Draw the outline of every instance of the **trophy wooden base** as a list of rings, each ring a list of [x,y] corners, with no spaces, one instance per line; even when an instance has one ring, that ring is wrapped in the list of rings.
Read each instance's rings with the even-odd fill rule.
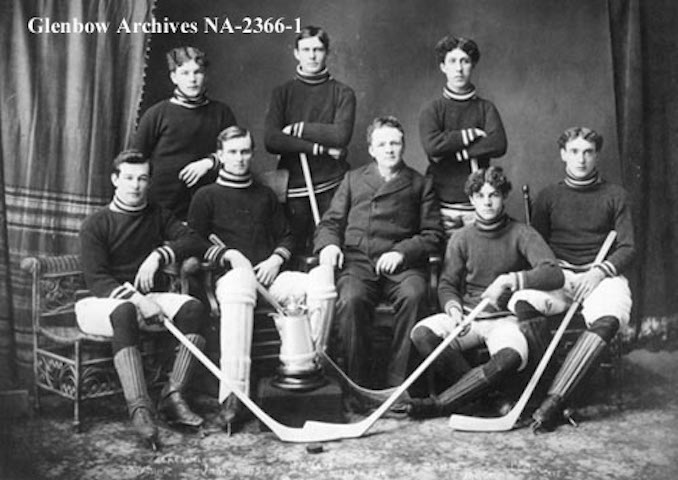
[[[274,385],[275,377],[262,378],[258,385],[258,402],[262,409],[277,421],[291,427],[302,427],[307,420],[342,423],[347,421],[342,409],[342,391],[338,382],[332,378],[326,378],[324,385],[311,391],[297,391],[279,388]],[[263,432],[267,427],[260,423],[260,427]]]

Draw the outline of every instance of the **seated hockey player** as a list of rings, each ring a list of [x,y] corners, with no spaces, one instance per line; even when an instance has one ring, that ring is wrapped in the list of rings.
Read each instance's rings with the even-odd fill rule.
[[[622,187],[607,182],[601,178],[597,168],[603,137],[587,127],[571,127],[561,134],[558,140],[561,159],[565,165],[565,179],[542,190],[535,200],[532,223],[551,247],[565,273],[565,283],[563,288],[554,292],[545,292],[526,290],[518,293],[512,301],[531,306],[540,313],[550,315],[563,312],[575,301],[582,301],[582,313],[587,327],[567,356],[548,391],[548,396],[534,414],[533,430],[551,430],[562,420],[566,400],[606,346],[622,325],[628,325],[632,305],[631,292],[625,275],[635,255],[632,220],[626,193]],[[606,260],[599,264],[593,264],[596,255],[611,229],[617,232],[616,240]]]
[[[449,388],[436,396],[412,399],[409,408],[410,417],[448,415],[486,391],[500,381],[524,369],[527,364],[531,345],[543,345],[548,333],[545,319],[530,314],[528,328],[521,328],[520,322],[523,315],[519,308],[516,312],[517,318],[504,310],[510,294],[525,288],[552,290],[563,285],[563,276],[549,247],[535,230],[510,218],[506,213],[504,207],[511,185],[500,167],[491,167],[471,173],[465,185],[465,191],[474,207],[476,215],[475,222],[460,229],[448,242],[438,291],[440,303],[445,312],[427,318],[416,324],[411,333],[412,340],[421,355],[428,356],[463,319],[464,310],[473,308],[484,298],[488,298],[496,310],[473,322],[467,333],[458,336],[432,366]],[[472,369],[461,352],[478,347],[485,344],[491,356],[488,362]]]
[[[158,329],[163,317],[169,318],[196,346],[202,349],[205,343],[202,330],[207,313],[199,301],[187,295],[161,292],[163,285],[156,276],[161,265],[204,253],[206,245],[194,232],[179,221],[168,211],[146,200],[152,172],[150,161],[138,151],[129,150],[121,153],[115,159],[111,179],[115,189],[114,197],[110,205],[94,213],[85,220],[80,231],[82,268],[87,286],[94,296],[80,300],[76,305],[76,316],[80,329],[89,334],[111,336],[114,361],[134,428],[144,441],[155,445],[157,441],[157,430],[153,417],[153,410],[146,386],[141,356],[138,346],[140,330]],[[174,422],[198,428],[204,420],[190,409],[183,397],[183,391],[190,378],[194,360],[188,349],[180,345],[168,382],[161,391],[158,409]]]
[[[250,388],[250,355],[253,321],[253,309],[256,302],[256,284],[270,285],[291,256],[293,238],[282,208],[272,190],[253,181],[250,166],[254,151],[254,143],[249,131],[239,126],[231,126],[220,132],[217,142],[217,156],[221,164],[218,179],[214,184],[201,188],[194,197],[189,208],[188,223],[204,240],[215,234],[222,244],[210,247],[205,254],[206,260],[231,269],[216,282],[216,296],[221,310],[221,366],[231,380],[248,395]],[[220,390],[220,401],[224,401],[219,421],[227,430],[242,423],[244,410],[242,404],[223,384]]]

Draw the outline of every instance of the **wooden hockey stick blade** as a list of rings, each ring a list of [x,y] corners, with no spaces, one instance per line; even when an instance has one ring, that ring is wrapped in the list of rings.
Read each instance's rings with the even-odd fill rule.
[[[322,424],[330,427],[321,429],[297,428],[289,427],[281,424],[267,414],[229,379],[225,377],[216,365],[199,349],[170,321],[165,318],[164,325],[207,369],[227,386],[249,410],[281,440],[285,442],[300,443],[320,442],[346,438],[333,427],[341,427],[346,425],[336,424]]]
[[[267,414],[220,371],[216,365],[206,357],[204,353],[186,338],[184,334],[167,319],[164,319],[164,326],[213,374],[222,381],[255,416],[263,423],[282,441],[296,443],[322,442],[359,437],[365,434],[369,429],[398,399],[440,354],[488,304],[488,300],[483,300],[474,310],[415,370],[380,407],[368,417],[359,422],[351,424],[342,424],[312,421],[306,421],[302,428],[289,427],[281,424]]]
[[[450,344],[475,319],[477,315],[487,307],[489,300],[483,299],[473,310],[434,350],[408,377],[391,395],[381,406],[365,419],[359,422],[353,424],[333,425],[342,427],[340,432],[345,436],[342,438],[355,438],[364,435],[380,417],[384,415],[407,390]],[[312,421],[307,421],[303,428],[310,431],[321,433],[329,429],[332,424]]]
[[[327,369],[327,367],[334,372],[335,376],[343,386],[352,391],[352,393],[361,398],[368,401],[381,403],[387,400],[390,395],[397,390],[398,387],[393,387],[386,389],[378,390],[365,388],[356,383],[338,366],[326,352],[322,350],[318,350],[318,357]]]
[[[571,305],[561,323],[528,383],[515,406],[505,415],[501,417],[485,418],[454,414],[449,418],[449,425],[453,430],[470,431],[507,431],[513,429],[534,391],[570,322],[579,307],[580,302],[576,301]],[[600,263],[604,260],[616,237],[616,231],[612,230],[608,235],[596,257],[594,264]]]

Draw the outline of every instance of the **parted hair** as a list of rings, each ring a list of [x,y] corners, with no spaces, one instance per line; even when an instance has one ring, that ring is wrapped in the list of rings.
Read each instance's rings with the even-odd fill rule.
[[[579,137],[594,144],[596,151],[601,151],[603,144],[603,137],[596,131],[586,127],[577,126],[575,127],[571,127],[565,130],[557,139],[557,143],[560,148],[564,150],[566,147],[567,143]]]
[[[490,185],[506,197],[512,188],[511,184],[504,173],[502,168],[498,166],[490,166],[490,167],[477,170],[469,175],[464,187],[464,191],[469,198],[475,193],[479,192],[485,183]]]
[[[204,68],[208,67],[209,63],[205,53],[201,50],[195,47],[189,46],[183,46],[174,48],[166,53],[166,57],[168,64],[168,68],[171,73],[183,64],[193,60],[200,66]]]
[[[220,150],[222,148],[222,144],[228,140],[236,138],[249,137],[251,141],[251,146],[253,150],[255,145],[254,140],[249,130],[243,127],[237,125],[233,125],[228,127],[220,132],[217,138],[217,150]]]
[[[300,32],[297,36],[295,40],[295,48],[298,48],[299,41],[306,38],[316,37],[316,35],[329,53],[330,46],[330,41],[329,36],[325,30],[321,27],[309,25],[302,28]]]
[[[403,145],[405,141],[405,136],[404,129],[398,119],[394,116],[379,116],[374,119],[367,127],[367,141],[370,146],[372,142],[372,135],[375,130],[379,128],[386,127],[391,127],[396,129],[400,131],[402,135]]]
[[[438,62],[443,63],[448,52],[449,52],[455,49],[459,49],[465,52],[470,58],[473,65],[478,63],[480,56],[480,52],[476,43],[472,40],[467,38],[448,35],[442,38],[436,45],[434,49]]]
[[[138,150],[134,149],[128,149],[121,152],[117,155],[113,161],[112,169],[112,173],[119,175],[120,171],[120,167],[122,163],[134,164],[138,164],[149,163],[149,174],[152,174],[152,164],[148,158],[144,156],[142,152]]]

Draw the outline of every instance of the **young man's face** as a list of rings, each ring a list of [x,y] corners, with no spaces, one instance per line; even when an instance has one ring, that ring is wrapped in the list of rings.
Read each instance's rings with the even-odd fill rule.
[[[470,200],[478,216],[484,220],[488,221],[492,221],[498,217],[503,211],[505,198],[503,194],[489,183],[485,183],[478,192],[474,192],[470,197]]]
[[[179,66],[175,70],[170,73],[170,78],[174,85],[176,85],[182,93],[189,97],[194,97],[202,93],[204,86],[206,76],[204,67],[197,64],[193,59]]]
[[[148,188],[150,183],[150,164],[147,162],[138,164],[126,163],[122,163],[119,168],[119,173],[112,173],[111,180],[115,188],[115,195],[126,204],[132,206],[140,206],[146,202]]]
[[[369,153],[376,161],[380,168],[390,170],[397,168],[401,163],[404,150],[404,141],[403,134],[396,128],[388,126],[377,128],[372,132],[370,144],[368,148]]]
[[[299,40],[297,46],[294,50],[294,57],[298,62],[303,73],[310,74],[316,74],[320,72],[324,69],[327,55],[327,51],[319,37],[315,36],[316,37],[309,37]]]
[[[225,170],[229,173],[236,175],[243,175],[249,172],[251,160],[253,156],[253,150],[251,137],[249,136],[232,138],[221,143],[221,149],[216,152]]]
[[[561,149],[560,152],[562,161],[565,162],[567,171],[570,176],[576,179],[582,179],[586,178],[597,168],[598,158],[598,153],[596,150],[595,144],[580,137],[576,137],[566,143],[565,148]]]
[[[444,61],[440,64],[440,68],[447,78],[447,86],[453,91],[462,93],[467,90],[470,84],[473,67],[471,59],[467,53],[462,50],[457,48],[447,52]]]

